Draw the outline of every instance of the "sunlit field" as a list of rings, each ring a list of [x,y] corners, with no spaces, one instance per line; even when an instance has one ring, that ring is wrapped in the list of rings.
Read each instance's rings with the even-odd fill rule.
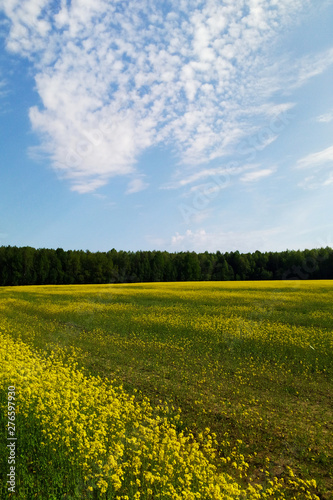
[[[268,281],[263,282],[202,282],[101,285],[12,287],[0,288],[0,306],[1,498],[57,500],[62,499],[175,500],[218,499],[333,499],[333,281]],[[8,491],[7,476],[10,472],[10,429],[15,435],[15,492]]]

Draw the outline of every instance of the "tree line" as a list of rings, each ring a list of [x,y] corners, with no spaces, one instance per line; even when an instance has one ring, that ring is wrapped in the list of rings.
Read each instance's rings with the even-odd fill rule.
[[[70,250],[66,251],[61,248],[54,249],[8,246],[1,246],[0,251],[0,286],[22,285],[127,283],[162,281],[214,281],[304,279],[333,279],[333,251],[330,247],[308,250],[288,250],[281,252],[267,252],[241,253],[237,251],[222,253],[218,251],[214,253],[205,252],[201,253],[189,252],[143,251],[131,252],[112,250],[105,252],[94,252],[79,250]]]
[[[94,252],[79,250],[47,249],[43,248],[37,249],[31,247],[1,246],[0,251],[0,286],[59,284],[94,284],[174,281],[209,281],[305,279],[333,279],[333,249],[329,247],[309,250],[288,250],[281,252],[267,252],[241,253],[237,251],[222,253],[218,251],[214,253],[177,252],[171,253],[164,251],[118,251],[114,249],[106,252]]]

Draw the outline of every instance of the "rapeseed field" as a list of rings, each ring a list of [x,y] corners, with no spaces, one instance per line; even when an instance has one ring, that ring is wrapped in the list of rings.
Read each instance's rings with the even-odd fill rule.
[[[57,500],[62,499],[212,499],[328,499],[332,497],[332,456],[333,318],[332,309],[333,287],[331,281],[219,282],[17,287],[0,289],[0,388],[2,438],[1,443],[1,498]],[[8,478],[14,480],[16,491],[10,490]],[[10,459],[14,460],[15,470],[10,470]]]

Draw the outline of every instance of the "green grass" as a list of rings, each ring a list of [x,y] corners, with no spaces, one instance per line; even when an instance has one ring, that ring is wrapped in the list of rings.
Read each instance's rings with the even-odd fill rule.
[[[22,287],[0,289],[0,329],[11,329],[13,335],[46,354],[59,347],[75,347],[80,348],[78,362],[87,372],[115,380],[131,393],[149,397],[153,404],[166,401],[182,410],[184,429],[189,428],[198,433],[207,427],[217,434],[221,455],[232,458],[243,454],[250,465],[247,477],[226,464],[224,469],[244,483],[252,479],[265,485],[267,473],[279,477],[287,476],[289,466],[299,478],[317,480],[319,497],[327,500],[333,497],[333,412],[333,346],[332,341],[333,319],[332,311],[333,282],[260,282],[149,284]]]

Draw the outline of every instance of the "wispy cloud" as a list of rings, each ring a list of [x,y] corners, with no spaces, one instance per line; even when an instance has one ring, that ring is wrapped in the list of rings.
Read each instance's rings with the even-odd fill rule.
[[[296,168],[301,169],[305,169],[306,173],[311,167],[312,175],[307,175],[298,185],[298,186],[307,190],[312,190],[326,187],[331,185],[333,181],[333,174],[332,170],[333,164],[333,145],[325,149],[308,155],[302,158],[297,161]]]
[[[229,184],[232,177],[242,174],[245,171],[258,167],[258,164],[246,164],[240,165],[237,161],[233,161],[224,166],[209,168],[202,168],[194,173],[184,174],[182,170],[178,170],[174,175],[174,180],[163,186],[162,189],[176,189],[187,186],[196,182],[205,180],[205,179],[218,185],[219,186]],[[200,188],[202,184],[198,184],[192,187],[191,186],[189,193]]]
[[[132,180],[131,180],[126,191],[126,194],[130,194],[138,192],[143,190],[147,188],[148,187],[148,183],[146,183],[140,178],[136,178]]]
[[[0,98],[2,102],[1,103],[0,108],[0,112],[2,112],[5,104],[4,98],[8,95],[8,89],[6,80],[3,78],[2,77],[1,73],[0,76]]]
[[[48,157],[60,177],[71,180],[72,189],[82,193],[95,190],[116,175],[131,175],[137,179],[136,160],[145,149],[160,142],[168,143],[183,164],[198,165],[229,154],[244,137],[255,132],[262,123],[270,118],[274,107],[273,96],[287,85],[302,85],[309,78],[324,71],[333,60],[333,50],[302,59],[295,71],[292,65],[278,78],[279,70],[284,61],[271,65],[269,49],[276,36],[308,2],[303,0],[281,0],[273,5],[270,0],[222,3],[218,0],[204,2],[193,0],[190,8],[185,1],[172,2],[169,11],[164,2],[135,1],[111,2],[106,0],[61,2],[56,4],[48,0],[0,0],[0,5],[9,21],[7,49],[30,60],[35,72],[36,89],[42,102],[42,106],[31,108],[29,114],[33,129],[41,137],[41,147],[33,152]]]
[[[248,172],[239,179],[243,182],[255,182],[261,180],[261,179],[271,175],[277,170],[274,168],[270,168],[266,169],[258,170],[252,172]]]
[[[324,165],[333,162],[333,146],[331,146],[321,151],[310,154],[302,158],[297,161],[297,167],[299,168],[316,167]]]
[[[283,228],[278,227],[268,229],[238,232],[234,231],[222,232],[224,231],[214,231],[208,232],[204,229],[199,229],[195,231],[188,229],[184,234],[176,233],[171,239],[171,243],[170,248],[176,251],[197,249],[195,251],[209,251],[214,252],[218,250],[225,251],[235,251],[241,249],[245,249],[242,251],[254,251],[258,249],[269,250],[273,247],[271,242],[273,237],[276,237],[283,232]]]
[[[330,112],[320,115],[316,118],[316,121],[323,123],[328,123],[332,121],[333,121],[333,111],[330,111]]]
[[[333,174],[332,172],[326,173],[319,175],[318,174],[314,176],[315,175],[308,176],[301,181],[298,185],[300,187],[306,190],[315,190],[320,188],[324,188],[333,184]]]
[[[294,72],[290,77],[290,88],[296,88],[300,87],[306,83],[310,79],[323,73],[327,68],[333,64],[333,47],[318,54],[312,54],[304,57],[296,62]]]

